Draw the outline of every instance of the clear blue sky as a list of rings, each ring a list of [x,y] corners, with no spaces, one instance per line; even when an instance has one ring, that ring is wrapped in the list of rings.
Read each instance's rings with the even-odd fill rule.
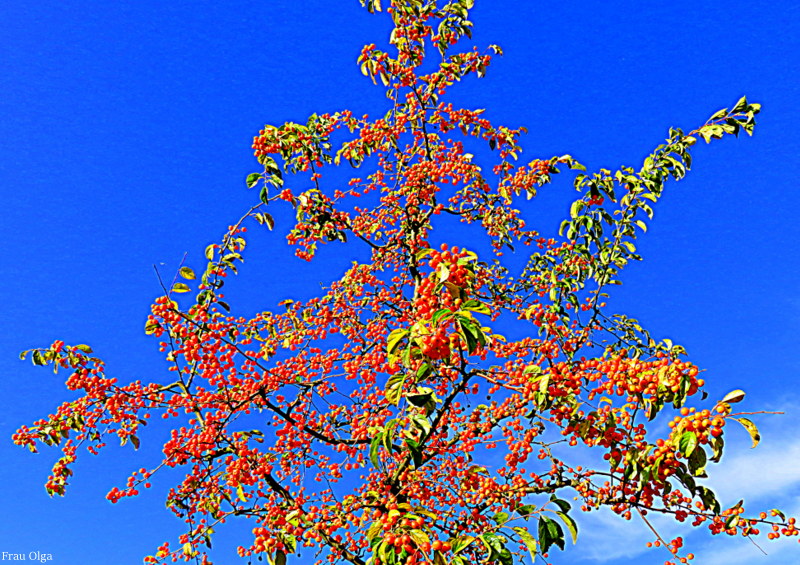
[[[151,265],[172,274],[186,252],[191,266],[202,267],[202,251],[258,197],[244,188],[244,175],[258,169],[250,149],[251,137],[263,124],[305,119],[308,114],[348,108],[358,113],[383,114],[383,92],[362,76],[354,62],[363,44],[387,40],[387,18],[368,15],[355,1],[105,2],[84,3],[41,0],[7,4],[0,25],[0,178],[5,212],[0,228],[6,250],[2,264],[3,323],[0,332],[0,490],[5,507],[0,520],[0,551],[50,553],[58,565],[133,563],[181,533],[181,524],[162,506],[169,476],[141,497],[111,506],[104,498],[110,487],[123,484],[130,470],[153,463],[165,432],[155,427],[142,437],[142,450],[111,448],[98,457],[82,456],[65,499],[50,499],[42,488],[57,451],[45,449],[36,457],[10,443],[17,426],[45,416],[68,396],[61,377],[17,360],[17,352],[57,340],[90,344],[120,379],[162,379],[164,366],[153,341],[141,332],[150,302],[160,291]],[[670,185],[641,248],[646,261],[630,268],[614,301],[621,311],[640,318],[657,335],[683,343],[705,372],[712,398],[738,387],[749,391],[747,408],[785,410],[785,417],[761,418],[764,440],[758,450],[750,453],[743,430],[735,440],[716,483],[725,495],[741,488],[754,506],[779,504],[800,514],[800,442],[797,438],[800,307],[798,155],[800,16],[797,4],[781,0],[759,7],[751,2],[533,2],[477,0],[475,44],[500,43],[507,55],[496,60],[486,78],[454,89],[462,105],[487,108],[495,122],[530,128],[524,143],[527,158],[570,153],[592,169],[638,163],[675,126],[691,129],[744,94],[764,107],[755,136],[696,148],[694,169],[683,182]],[[255,237],[243,274],[227,294],[243,314],[270,307],[287,296],[308,295],[350,263],[346,247],[324,253],[320,265],[294,261],[278,233]],[[661,564],[667,556],[643,547],[649,536],[642,526],[600,516],[582,519],[583,539],[554,563]],[[768,558],[743,539],[714,544],[701,535],[693,537],[699,565],[800,562],[800,545],[767,545]],[[235,563],[236,526],[218,539],[219,563]],[[542,200],[556,207],[572,194],[565,178],[544,190]],[[289,225],[279,217],[277,231]]]

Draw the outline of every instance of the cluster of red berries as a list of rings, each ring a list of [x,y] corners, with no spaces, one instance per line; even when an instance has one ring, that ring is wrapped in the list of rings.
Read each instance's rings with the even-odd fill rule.
[[[467,250],[442,244],[440,251],[431,251],[428,263],[433,271],[430,276],[419,283],[413,305],[419,319],[431,321],[430,333],[422,337],[421,349],[423,354],[432,359],[447,358],[459,339],[457,335],[451,331],[453,324],[451,316],[444,316],[434,325],[431,317],[438,311],[444,309],[454,312],[459,309],[470,288],[474,274],[469,268],[470,254]]]
[[[432,542],[424,530],[425,522],[422,517],[411,515],[400,518],[398,514],[391,512],[385,513],[377,509],[373,514],[373,519],[379,521],[384,532],[380,542],[393,548],[396,555],[406,554],[405,563],[413,565],[420,562],[429,562],[425,555],[432,551],[443,552],[448,552],[453,549],[449,542],[436,539]],[[396,507],[396,503],[389,506]]]
[[[710,440],[709,436],[714,437],[718,437],[722,435],[725,424],[725,417],[730,411],[729,407],[725,405],[718,405],[715,410],[718,415],[715,415],[710,411],[706,409],[698,412],[693,408],[683,407],[681,410],[681,417],[677,416],[669,423],[669,427],[678,430],[688,432],[695,432],[699,443],[704,444]]]

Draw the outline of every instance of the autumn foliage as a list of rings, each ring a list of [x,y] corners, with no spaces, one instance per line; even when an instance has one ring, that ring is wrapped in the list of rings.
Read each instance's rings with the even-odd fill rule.
[[[569,154],[521,160],[524,129],[493,124],[480,109],[457,107],[447,100],[448,88],[469,75],[483,76],[500,47],[457,51],[471,31],[470,1],[395,0],[382,9],[378,0],[361,0],[370,11],[386,13],[395,24],[386,50],[367,44],[357,58],[362,72],[387,93],[387,113],[375,119],[348,111],[310,116],[306,122],[264,126],[251,145],[262,168],[246,180],[260,195],[255,205],[206,251],[207,266],[199,277],[187,265],[154,303],[145,328],[166,355],[169,379],[120,384],[87,346],[56,344],[24,353],[37,363],[67,370],[66,387],[77,394],[52,415],[18,431],[13,441],[34,451],[39,444],[59,445],[64,452],[47,483],[49,493],[63,495],[80,447],[96,454],[112,438],[137,447],[149,418],[161,418],[174,426],[160,462],[139,470],[107,496],[111,502],[137,495],[162,468],[182,468],[186,477],[169,492],[166,506],[187,524],[186,535],[159,548],[145,562],[194,561],[205,563],[214,530],[233,518],[252,521],[252,538],[242,541],[240,556],[282,564],[300,552],[303,560],[362,565],[510,563],[553,558],[552,551],[579,537],[574,515],[607,506],[624,520],[662,513],[718,534],[773,537],[799,535],[794,523],[779,512],[747,514],[741,504],[725,509],[701,480],[722,455],[727,427],[741,424],[758,443],[757,427],[735,410],[743,391],[707,401],[700,372],[679,345],[653,338],[635,319],[609,312],[604,300],[627,264],[638,259],[635,239],[645,232],[667,182],[681,179],[689,168],[694,143],[752,131],[759,106],[743,99],[688,134],[675,128],[640,166],[590,173]],[[250,226],[286,231],[297,255],[312,262],[320,245],[367,246],[371,260],[353,265],[318,296],[304,301],[286,300],[248,319],[225,302],[222,287],[243,261]],[[558,173],[568,171],[578,192],[557,237],[545,237],[525,220],[526,202]],[[665,540],[654,534],[654,545],[666,547],[671,562],[691,560],[680,539]],[[328,181],[328,173],[352,168],[359,174],[348,182]],[[584,467],[570,462],[577,453],[596,464]]]

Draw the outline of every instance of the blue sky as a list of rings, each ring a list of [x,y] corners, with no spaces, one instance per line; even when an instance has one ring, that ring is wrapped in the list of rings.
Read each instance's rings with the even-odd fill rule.
[[[150,301],[160,292],[152,265],[172,274],[186,252],[188,264],[202,267],[202,251],[258,197],[244,188],[244,175],[258,169],[250,149],[251,137],[265,123],[305,120],[308,114],[349,108],[357,113],[383,114],[384,94],[359,72],[355,60],[363,44],[387,40],[387,18],[368,15],[356,2],[251,1],[70,3],[42,0],[8,5],[0,24],[0,183],[6,210],[0,233],[7,246],[2,266],[4,321],[0,334],[0,458],[0,489],[6,508],[0,519],[0,551],[50,553],[58,565],[132,563],[181,532],[181,524],[162,507],[168,476],[139,498],[111,506],[104,498],[109,489],[158,456],[164,430],[154,429],[143,438],[141,451],[113,447],[98,457],[82,456],[65,499],[50,499],[42,488],[57,452],[44,450],[36,457],[10,443],[15,428],[50,413],[66,396],[62,377],[17,361],[18,351],[59,340],[90,344],[120,379],[161,379],[164,365],[154,343],[141,332]],[[499,43],[505,51],[482,81],[470,81],[452,90],[459,104],[486,108],[494,122],[530,129],[523,142],[527,159],[569,153],[592,169],[639,163],[674,125],[689,130],[743,95],[764,105],[755,136],[696,147],[694,169],[685,180],[670,186],[640,247],[645,262],[630,267],[613,301],[619,310],[641,319],[655,334],[684,344],[705,375],[713,399],[736,387],[748,391],[747,409],[785,410],[786,416],[758,418],[764,440],[757,450],[749,451],[744,431],[735,437],[714,482],[732,503],[741,491],[752,507],[779,505],[800,515],[800,441],[796,433],[800,299],[796,176],[800,95],[796,78],[800,13],[797,4],[778,0],[757,10],[747,2],[523,2],[476,0],[475,44]],[[244,313],[271,307],[285,297],[308,296],[350,263],[351,250],[331,247],[315,265],[293,259],[279,232],[254,236],[247,265],[227,295]],[[601,515],[582,518],[582,539],[554,563],[662,564],[667,555],[643,549],[650,536],[643,526]],[[764,544],[768,558],[744,540],[711,540],[699,533],[691,537],[698,564],[785,563],[800,559],[799,544]],[[542,210],[556,210],[572,196],[569,180],[561,179],[541,192]],[[234,526],[218,540],[219,562],[232,563],[238,530]],[[277,232],[290,223],[277,218]]]

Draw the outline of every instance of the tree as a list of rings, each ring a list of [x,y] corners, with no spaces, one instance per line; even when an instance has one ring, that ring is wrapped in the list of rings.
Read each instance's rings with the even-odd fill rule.
[[[385,88],[390,107],[383,119],[360,118],[348,111],[311,116],[306,122],[264,127],[252,144],[262,170],[247,177],[247,186],[260,190],[259,201],[205,252],[209,263],[199,280],[186,265],[153,306],[145,331],[159,339],[173,376],[164,382],[117,384],[88,346],[58,343],[22,354],[39,364],[68,369],[67,386],[80,394],[46,419],[19,430],[14,441],[35,450],[37,443],[61,445],[63,452],[46,486],[50,494],[63,494],[80,446],[96,454],[111,435],[138,448],[140,428],[155,414],[176,423],[161,464],[133,473],[126,487],[109,492],[111,502],[137,494],[162,467],[185,468],[185,479],[171,491],[166,504],[189,528],[177,550],[165,543],[148,562],[166,562],[174,557],[207,562],[201,552],[220,523],[237,516],[254,520],[254,532],[241,554],[281,563],[304,547],[319,549],[323,559],[356,563],[510,563],[547,554],[578,534],[570,499],[577,494],[583,511],[606,506],[624,518],[658,512],[730,535],[798,535],[793,522],[778,512],[745,518],[742,503],[722,509],[713,492],[698,481],[722,455],[725,426],[735,420],[758,442],[756,426],[732,408],[745,397],[739,390],[704,404],[703,379],[678,344],[654,339],[636,320],[610,312],[603,299],[629,261],[637,260],[636,237],[646,229],[667,181],[685,176],[694,142],[753,130],[759,106],[743,99],[687,135],[676,128],[640,167],[590,173],[569,155],[520,162],[523,129],[494,125],[482,113],[446,102],[448,87],[470,75],[482,77],[499,47],[455,52],[455,45],[470,33],[469,0],[443,3],[401,0],[386,8],[393,20],[392,55],[368,44],[358,58],[363,73]],[[372,258],[354,265],[315,299],[280,302],[281,313],[263,312],[250,318],[232,315],[221,289],[244,258],[247,225],[284,226],[280,213],[292,206],[297,218],[287,238],[300,256],[312,261],[320,244],[366,245]],[[574,170],[577,195],[557,237],[546,237],[526,224],[526,200],[563,168]],[[603,461],[588,469],[568,462],[581,445]],[[366,173],[341,183],[336,169],[344,161]],[[685,559],[680,538],[663,543],[677,559]],[[650,425],[670,419],[670,431],[660,437]],[[379,1],[362,1],[370,11],[382,11]]]

